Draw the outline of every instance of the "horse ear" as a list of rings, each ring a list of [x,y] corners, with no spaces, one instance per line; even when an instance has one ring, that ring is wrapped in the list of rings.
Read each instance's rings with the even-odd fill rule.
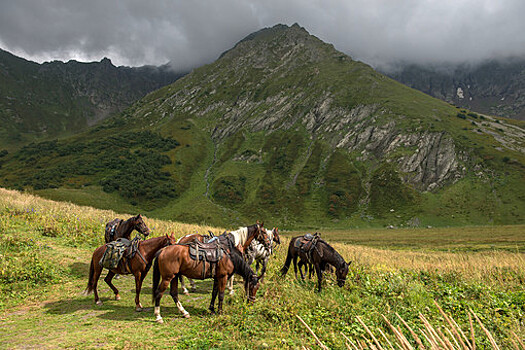
[[[259,224],[259,220],[257,220],[256,222],[257,226]]]
[[[264,226],[264,222],[261,222],[260,225],[262,228]]]

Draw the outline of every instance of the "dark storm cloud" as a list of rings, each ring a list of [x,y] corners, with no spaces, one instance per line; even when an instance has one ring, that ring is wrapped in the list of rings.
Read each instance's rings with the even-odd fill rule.
[[[0,5],[0,47],[30,59],[40,61],[54,59],[100,60],[104,56],[110,57],[116,65],[160,64],[171,61],[176,68],[185,69],[213,61],[222,52],[228,49],[245,36],[261,28],[279,23],[292,24],[297,22],[313,34],[353,57],[375,65],[402,60],[418,62],[465,61],[479,61],[487,58],[525,55],[525,22],[521,18],[525,11],[525,2],[520,0],[444,0],[440,1],[420,0],[318,0],[222,0],[154,1],[132,0],[121,1],[101,0],[19,0],[13,1],[1,0]]]

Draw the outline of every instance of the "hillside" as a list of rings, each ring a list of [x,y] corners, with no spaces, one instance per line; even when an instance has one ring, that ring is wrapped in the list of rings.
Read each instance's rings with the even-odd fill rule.
[[[525,59],[509,59],[507,60],[493,60],[474,65],[461,64],[455,65],[450,64],[430,66],[418,65],[401,65],[391,72],[386,72],[387,75],[408,86],[455,105],[481,113],[494,115],[521,120],[525,120]]]
[[[142,211],[157,217],[230,226],[261,218],[278,220],[280,227],[417,226],[438,226],[503,223],[508,224],[523,223],[525,210],[524,152],[525,134],[523,123],[460,110],[448,104],[405,86],[344,55],[298,26],[279,25],[250,35],[211,64],[201,67],[170,85],[151,93],[119,115],[69,139],[30,145],[4,157],[0,177],[3,186],[31,189],[50,198],[127,211]]]
[[[235,296],[226,295],[223,315],[211,315],[207,309],[211,296],[212,280],[197,281],[197,291],[187,296],[179,294],[181,302],[191,314],[191,319],[183,318],[167,292],[162,299],[161,310],[165,324],[155,324],[151,299],[151,274],[145,277],[141,295],[144,312],[134,312],[134,277],[124,276],[114,282],[123,299],[116,301],[102,278],[99,282],[99,290],[103,305],[95,305],[93,296],[82,296],[87,283],[89,264],[93,250],[103,242],[104,223],[116,217],[125,218],[129,215],[52,201],[0,188],[0,347],[12,349],[33,348],[116,348],[139,349],[280,348],[285,349],[316,348],[315,340],[297,316],[304,320],[326,346],[332,349],[345,349],[345,337],[362,344],[362,349],[370,349],[371,333],[387,348],[385,337],[395,344],[397,338],[388,323],[400,330],[415,349],[417,344],[406,325],[418,335],[426,348],[430,348],[427,339],[448,339],[453,343],[475,339],[477,349],[492,349],[487,332],[493,336],[500,349],[523,349],[512,344],[524,337],[525,293],[522,286],[525,276],[523,250],[523,227],[481,227],[468,229],[492,233],[492,247],[482,252],[467,250],[460,244],[461,252],[435,250],[424,243],[414,251],[389,249],[389,230],[368,230],[369,235],[379,234],[385,238],[381,249],[334,243],[332,235],[323,231],[323,237],[347,260],[352,261],[344,288],[337,287],[334,274],[325,274],[323,292],[316,293],[314,280],[297,281],[290,270],[284,279],[278,272],[283,264],[289,239],[288,233],[281,231],[283,243],[270,258],[267,273],[254,304],[245,303],[242,280],[236,279]],[[220,233],[222,229],[157,220],[145,217],[154,237],[174,232],[178,236],[196,232],[205,233],[209,229]],[[436,232],[426,229],[411,229],[413,246],[430,238],[440,243],[442,235],[472,242],[463,229],[449,228]],[[450,319],[443,319],[435,301],[468,337],[458,340],[450,332]],[[427,338],[430,324],[438,332]],[[355,236],[351,229],[343,237]],[[462,349],[459,344],[448,348]]]
[[[56,61],[39,64],[20,58],[0,49],[0,78],[2,82],[0,86],[0,147],[14,147],[27,142],[76,132],[122,110],[148,93],[173,82],[184,74],[172,72],[167,66],[160,67],[146,66],[137,68],[115,67],[109,59],[105,58],[99,62],[83,63],[75,61],[64,62]]]

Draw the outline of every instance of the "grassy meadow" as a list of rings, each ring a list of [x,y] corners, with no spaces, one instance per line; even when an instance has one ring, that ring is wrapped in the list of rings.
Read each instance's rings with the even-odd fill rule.
[[[283,243],[271,258],[267,275],[253,306],[244,301],[242,284],[237,280],[235,296],[226,296],[223,315],[211,315],[207,310],[211,296],[211,280],[198,282],[197,291],[189,296],[181,295],[181,302],[193,317],[184,320],[168,294],[162,299],[161,310],[165,324],[155,324],[151,302],[151,276],[146,277],[140,300],[147,310],[141,313],[134,312],[134,278],[126,275],[114,282],[123,298],[116,302],[109,288],[101,279],[98,287],[104,305],[95,307],[93,296],[83,296],[92,250],[103,243],[103,230],[106,222],[116,217],[126,218],[136,213],[124,214],[47,200],[14,191],[0,189],[0,348],[172,348],[181,349],[238,348],[255,349],[260,348],[311,349],[320,347],[311,331],[325,347],[336,349],[347,348],[354,349],[393,348],[397,342],[401,349],[418,348],[418,339],[424,348],[431,349],[431,343],[440,344],[438,348],[459,349],[474,339],[477,348],[525,349],[525,277],[524,226],[500,226],[424,229],[322,231],[324,239],[332,243],[345,259],[352,262],[345,286],[337,288],[334,276],[327,274],[321,294],[314,291],[315,280],[298,281],[293,277],[293,267],[284,279],[279,274],[290,238],[298,232],[283,232]],[[173,232],[179,236],[189,233],[229,229],[184,224],[145,217],[154,236]]]

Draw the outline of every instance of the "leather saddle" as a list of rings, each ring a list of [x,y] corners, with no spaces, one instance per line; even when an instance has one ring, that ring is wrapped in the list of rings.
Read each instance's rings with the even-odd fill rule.
[[[194,241],[189,244],[189,254],[191,259],[198,261],[205,261],[211,263],[216,263],[221,260],[224,254],[222,247],[219,243],[218,238],[210,242],[204,243],[198,241]]]
[[[301,237],[296,240],[294,244],[294,247],[306,253],[309,258],[311,253],[315,248],[317,244],[320,239],[320,234],[316,232],[317,233],[313,234],[308,233]],[[320,255],[322,256],[321,252]]]

